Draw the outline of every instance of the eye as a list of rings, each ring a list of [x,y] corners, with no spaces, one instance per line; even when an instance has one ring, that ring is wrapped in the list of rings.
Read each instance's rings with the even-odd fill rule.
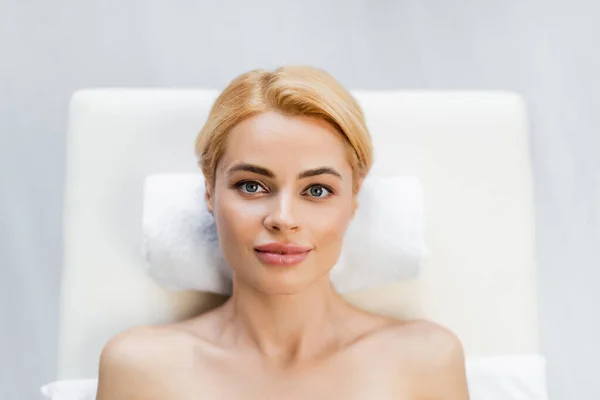
[[[252,181],[245,181],[241,182],[236,185],[242,192],[251,194],[263,192],[267,192],[266,191],[258,182]]]
[[[312,197],[317,198],[324,198],[328,197],[332,194],[332,190],[322,185],[316,184],[318,185],[313,185],[308,188],[305,192],[306,193]]]

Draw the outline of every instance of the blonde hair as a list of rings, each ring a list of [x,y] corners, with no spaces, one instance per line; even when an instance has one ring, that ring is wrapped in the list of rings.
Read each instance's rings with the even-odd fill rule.
[[[217,164],[224,152],[227,136],[233,127],[245,119],[262,112],[275,111],[286,115],[314,117],[326,121],[342,134],[354,175],[354,191],[358,192],[361,179],[365,177],[372,166],[373,154],[371,139],[365,121],[363,112],[358,103],[347,90],[328,73],[320,69],[307,66],[284,66],[272,72],[260,69],[250,71],[234,79],[217,98],[210,112],[207,120],[196,140],[195,149],[204,176],[210,186],[214,187]]]

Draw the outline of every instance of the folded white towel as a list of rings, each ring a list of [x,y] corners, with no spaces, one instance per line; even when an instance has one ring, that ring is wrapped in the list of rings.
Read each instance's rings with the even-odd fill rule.
[[[143,254],[147,261],[148,272],[161,285],[172,290],[194,290],[230,295],[232,274],[220,251],[213,218],[205,206],[204,193],[204,180],[202,174],[155,174],[147,177],[144,186],[143,225]],[[368,288],[416,277],[427,253],[424,241],[424,219],[422,189],[418,179],[413,177],[369,177],[364,183],[359,196],[359,208],[347,232],[339,261],[331,272],[330,277],[337,290],[343,292]]]
[[[52,382],[41,387],[40,391],[44,398],[54,400],[95,400],[97,392],[98,379],[82,379],[80,380],[65,380]]]
[[[467,358],[466,369],[470,398],[474,400],[482,399],[489,400],[547,400],[546,377],[546,359],[540,354],[516,354],[488,357]]]

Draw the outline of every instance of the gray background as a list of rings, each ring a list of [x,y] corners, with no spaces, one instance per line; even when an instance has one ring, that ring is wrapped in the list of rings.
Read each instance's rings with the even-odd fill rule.
[[[56,356],[65,147],[65,128],[69,96],[77,88],[99,86],[160,86],[221,88],[237,74],[260,66],[269,68],[288,63],[307,63],[325,68],[351,89],[427,88],[507,89],[521,92],[527,100],[532,121],[532,152],[536,196],[542,348],[548,359],[548,376],[551,399],[600,399],[600,382],[597,365],[600,355],[599,289],[600,273],[600,131],[600,44],[600,3],[594,1],[508,0],[438,0],[239,1],[143,0],[67,1],[0,0],[0,399],[36,399],[39,385],[54,379]]]

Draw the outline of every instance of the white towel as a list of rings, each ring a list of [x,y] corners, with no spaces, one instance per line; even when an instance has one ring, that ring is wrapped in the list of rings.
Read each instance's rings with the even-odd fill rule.
[[[204,198],[204,180],[202,174],[155,174],[147,177],[144,186],[143,227],[144,240],[142,253],[146,260],[149,274],[161,285],[172,290],[195,290],[226,294],[231,294],[232,273],[222,256],[218,243],[213,217],[207,210]],[[335,287],[340,293],[374,287],[416,277],[427,254],[424,238],[424,218],[422,189],[418,179],[413,177],[369,177],[364,183],[359,196],[359,207],[345,237],[340,259],[329,274]]]
[[[42,386],[40,390],[45,399],[58,400],[95,400],[97,392],[98,379],[82,379],[80,380],[69,380],[55,381]]]

